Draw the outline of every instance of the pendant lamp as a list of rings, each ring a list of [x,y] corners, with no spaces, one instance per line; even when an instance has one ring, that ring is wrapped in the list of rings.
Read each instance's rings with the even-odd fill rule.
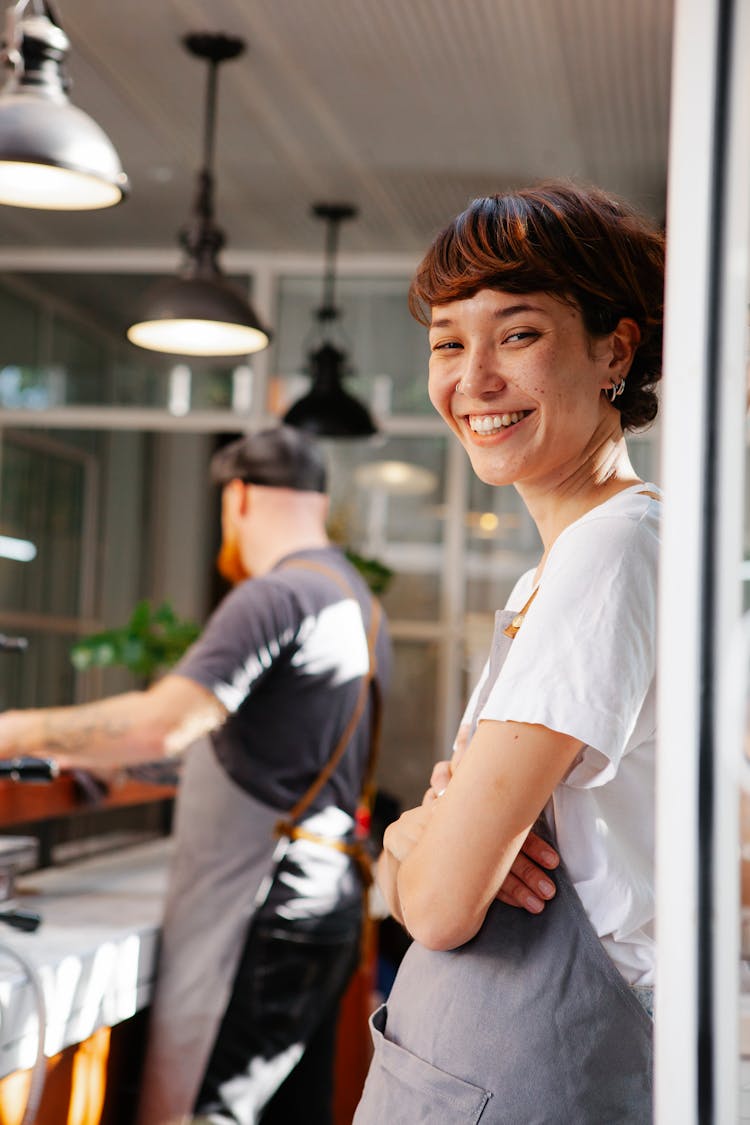
[[[270,332],[260,322],[241,288],[228,280],[216,259],[225,242],[224,234],[214,221],[214,181],[213,166],[218,67],[223,62],[238,57],[246,48],[243,40],[222,34],[198,33],[185,36],[183,42],[188,52],[209,63],[205,116],[203,167],[198,171],[196,196],[190,218],[178,237],[185,254],[178,276],[159,282],[146,293],[140,315],[126,333],[132,343],[153,351],[192,356],[230,356],[243,355],[262,350],[270,342]]]
[[[308,354],[309,364],[308,371],[312,380],[310,391],[290,407],[283,420],[286,424],[309,431],[321,437],[334,438],[355,438],[372,436],[378,431],[366,407],[343,388],[342,380],[350,371],[346,353],[332,341],[332,325],[340,314],[334,303],[335,265],[340,223],[356,215],[356,208],[347,204],[318,204],[313,207],[313,215],[327,223],[325,267],[322,302],[315,314],[319,333],[319,345]]]
[[[69,82],[64,72],[64,63],[70,44],[46,0],[21,0],[7,10],[5,35],[0,58],[12,71],[0,95],[0,203],[14,206],[54,210],[86,210],[106,208],[121,202],[128,190],[128,181],[116,152],[104,131],[85,113],[71,104],[67,94]],[[23,15],[30,6],[31,14]]]

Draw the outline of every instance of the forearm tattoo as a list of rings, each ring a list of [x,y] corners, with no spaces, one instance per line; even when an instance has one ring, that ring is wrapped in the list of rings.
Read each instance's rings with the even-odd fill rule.
[[[93,703],[74,708],[55,708],[42,712],[42,728],[39,748],[50,754],[96,755],[96,751],[105,747],[107,743],[118,741],[133,728],[133,721],[125,715],[114,715],[106,704]]]

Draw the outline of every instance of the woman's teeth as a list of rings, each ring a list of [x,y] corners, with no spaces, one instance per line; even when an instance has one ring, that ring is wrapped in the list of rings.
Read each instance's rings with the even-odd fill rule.
[[[469,417],[470,428],[475,432],[481,434],[488,434],[513,425],[520,421],[528,415],[530,411],[516,412],[492,415],[474,416]]]

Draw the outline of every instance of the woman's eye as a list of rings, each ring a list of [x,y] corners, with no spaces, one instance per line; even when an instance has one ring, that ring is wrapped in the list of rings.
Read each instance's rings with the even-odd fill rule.
[[[505,336],[504,343],[522,341],[528,339],[535,339],[539,334],[536,330],[518,330]]]
[[[441,341],[432,345],[432,351],[445,350],[458,350],[463,346],[457,341]]]

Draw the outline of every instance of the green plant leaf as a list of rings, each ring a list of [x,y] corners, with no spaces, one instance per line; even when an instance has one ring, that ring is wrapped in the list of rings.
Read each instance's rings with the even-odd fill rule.
[[[385,592],[394,576],[394,571],[378,559],[364,557],[348,547],[345,552],[347,558],[357,569],[375,595],[381,595]]]
[[[92,667],[126,667],[141,682],[151,680],[160,670],[173,666],[199,634],[199,627],[196,622],[179,619],[170,603],[164,602],[154,612],[146,599],[137,603],[129,620],[124,626],[80,638],[71,648],[71,659],[75,667],[82,671]]]

